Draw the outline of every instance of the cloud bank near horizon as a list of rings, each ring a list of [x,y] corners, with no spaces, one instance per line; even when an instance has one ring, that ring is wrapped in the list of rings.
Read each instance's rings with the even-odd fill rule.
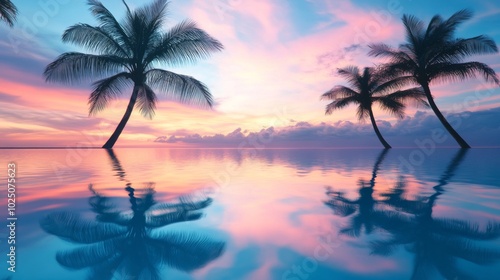
[[[256,131],[249,131],[238,128],[227,134],[219,134],[203,136],[197,133],[193,133],[183,130],[171,135],[157,137],[154,142],[169,144],[184,144],[194,147],[254,148],[327,148],[350,147],[380,147],[381,145],[376,137],[371,124],[367,122],[359,124],[348,121],[339,121],[334,123],[326,123],[312,124],[308,122],[296,122],[292,125],[279,128],[273,126]],[[445,130],[437,118],[430,112],[417,111],[414,116],[407,116],[393,124],[387,121],[378,121],[377,125],[387,141],[395,147],[414,147],[433,141],[438,147],[456,146],[453,139]],[[452,113],[447,115],[448,120],[465,139],[474,147],[500,147],[500,107],[492,109],[473,112]]]

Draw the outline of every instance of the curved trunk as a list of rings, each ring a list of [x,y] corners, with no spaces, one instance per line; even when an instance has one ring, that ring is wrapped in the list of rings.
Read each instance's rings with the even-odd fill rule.
[[[125,113],[117,127],[114,132],[109,139],[101,148],[110,149],[113,147],[115,143],[118,139],[124,128],[130,117],[137,99],[138,91],[138,87],[134,86],[133,92],[128,105]]]
[[[371,107],[369,110],[369,114],[372,125],[379,140],[385,148],[386,149],[392,148],[391,147],[386,141],[381,134],[376,124],[376,123]]]
[[[462,148],[471,148],[469,144],[456,132],[443,115],[438,108],[434,101],[428,84],[422,84],[422,86],[426,95],[429,104],[433,111],[440,121],[449,133],[455,140],[460,146]]]

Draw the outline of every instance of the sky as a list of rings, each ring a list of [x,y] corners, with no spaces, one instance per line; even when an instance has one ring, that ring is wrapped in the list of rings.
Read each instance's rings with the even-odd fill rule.
[[[454,1],[453,6],[446,1],[383,0],[379,1],[357,0],[272,0],[172,0],[169,6],[169,18],[164,30],[185,19],[194,20],[203,29],[223,43],[225,50],[195,64],[169,69],[175,72],[190,75],[205,83],[213,94],[216,104],[212,109],[199,108],[169,100],[160,93],[155,117],[151,120],[143,118],[136,109],[116,145],[125,146],[261,148],[291,147],[295,148],[381,147],[368,121],[359,123],[352,106],[327,116],[323,112],[328,101],[321,101],[319,96],[334,86],[345,83],[336,73],[336,69],[350,65],[362,67],[373,66],[383,61],[367,56],[368,44],[382,42],[395,46],[404,41],[404,31],[400,20],[403,14],[412,14],[426,21],[436,14],[448,17],[459,9],[470,8],[476,15],[458,29],[457,37],[469,37],[486,34],[500,44],[500,3],[493,1]],[[61,36],[66,28],[77,23],[97,24],[84,0],[41,0],[36,2],[14,1],[20,11],[14,29],[0,23],[0,147],[49,147],[101,146],[114,130],[124,113],[132,90],[123,93],[121,98],[112,102],[106,110],[89,117],[87,100],[91,90],[89,84],[67,85],[46,83],[42,76],[44,68],[60,54],[70,51],[83,51],[77,46],[62,43]],[[448,84],[438,83],[430,85],[437,104],[457,130],[473,146],[500,146],[500,89],[479,79],[472,79]],[[429,109],[408,107],[404,119],[398,119],[376,108],[374,114],[387,141],[397,147],[415,147],[432,140],[437,146],[456,146]],[[470,58],[489,64],[498,74],[500,70],[500,54],[493,54]],[[120,19],[125,10],[121,0],[105,0],[104,4]],[[127,0],[132,9],[143,5],[143,1]]]

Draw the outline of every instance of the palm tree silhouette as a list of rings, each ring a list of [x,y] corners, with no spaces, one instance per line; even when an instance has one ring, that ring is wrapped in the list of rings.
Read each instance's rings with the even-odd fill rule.
[[[202,30],[194,22],[186,20],[175,26],[167,32],[162,32],[168,4],[168,0],[156,0],[150,4],[132,11],[123,0],[127,10],[124,21],[120,23],[102,3],[96,0],[89,0],[90,10],[100,25],[79,24],[69,27],[64,33],[61,40],[81,46],[96,54],[72,52],[64,53],[46,67],[44,75],[48,82],[61,82],[70,84],[84,80],[101,79],[93,83],[93,91],[89,98],[89,114],[92,115],[104,109],[111,100],[118,97],[126,87],[133,86],[132,94],[125,113],[117,127],[103,148],[112,148],[123,130],[135,106],[139,108],[142,115],[151,119],[154,115],[157,101],[156,89],[178,99],[182,102],[190,102],[209,107],[213,106],[213,98],[208,88],[201,82],[192,77],[153,67],[158,64],[179,65],[193,62],[207,57],[213,52],[223,50],[222,44]]]
[[[57,262],[65,267],[75,269],[91,268],[88,279],[113,279],[117,277],[121,279],[160,279],[160,267],[166,265],[184,271],[189,272],[202,267],[222,255],[225,246],[225,242],[215,241],[201,234],[159,231],[155,229],[181,222],[199,219],[203,215],[198,211],[210,205],[212,201],[210,198],[196,200],[189,196],[181,197],[176,202],[158,203],[154,200],[154,184],[150,183],[142,190],[136,191],[129,183],[125,189],[130,197],[131,211],[121,211],[111,204],[108,197],[102,195],[89,184],[89,189],[93,195],[89,200],[92,211],[97,214],[95,221],[85,219],[75,213],[67,212],[54,213],[50,214],[40,222],[41,226],[46,232],[75,243],[87,245],[75,249],[57,252],[56,257]]]
[[[458,219],[440,218],[433,217],[432,212],[438,198],[444,191],[443,187],[448,184],[465,155],[464,150],[458,152],[441,177],[438,184],[434,187],[435,193],[425,199],[412,200],[405,197],[406,184],[401,183],[389,193],[381,195],[390,198],[382,202],[393,207],[398,211],[391,211],[375,217],[375,224],[391,234],[390,239],[373,241],[370,246],[373,254],[388,256],[398,247],[402,246],[415,255],[413,270],[411,279],[428,279],[432,278],[430,274],[434,269],[447,279],[472,279],[473,277],[460,269],[457,260],[462,259],[480,265],[488,264],[500,258],[500,251],[479,246],[473,241],[483,241],[492,240],[500,237],[500,224],[491,222],[482,230],[478,224]]]
[[[321,99],[332,100],[332,102],[326,106],[326,114],[332,114],[334,110],[341,109],[349,105],[354,104],[358,105],[357,115],[359,120],[364,120],[368,115],[372,124],[374,130],[379,140],[386,149],[391,147],[383,137],[378,128],[373,114],[372,107],[373,103],[379,103],[381,108],[398,117],[403,117],[406,102],[410,100],[421,104],[425,104],[423,91],[419,88],[414,88],[388,93],[400,87],[399,80],[388,80],[378,73],[372,68],[366,67],[361,74],[358,67],[350,66],[338,70],[338,74],[346,79],[350,87],[340,85],[336,86],[322,95]]]
[[[340,230],[340,234],[346,234],[355,237],[360,236],[363,226],[366,234],[370,234],[374,227],[373,218],[377,210],[373,209],[378,202],[373,197],[375,182],[380,166],[386,155],[389,150],[385,149],[379,154],[373,167],[372,176],[369,182],[367,182],[360,180],[359,198],[355,200],[352,200],[345,198],[343,193],[334,191],[333,189],[329,188],[326,193],[329,197],[329,200],[323,203],[333,210],[335,214],[345,217],[350,216],[357,211],[357,214],[351,217],[349,226]]]
[[[15,5],[9,0],[0,0],[0,20],[4,21],[12,27],[14,25],[16,14],[17,16],[17,9]]]
[[[464,39],[454,37],[456,29],[460,24],[472,17],[472,12],[465,10],[461,10],[445,20],[439,14],[433,17],[425,29],[425,23],[412,15],[404,15],[402,20],[406,30],[406,42],[396,49],[384,44],[376,44],[370,45],[371,50],[368,55],[387,57],[391,60],[383,66],[386,75],[395,77],[402,84],[417,84],[421,86],[433,111],[444,126],[462,148],[470,148],[469,144],[457,133],[442,114],[434,101],[430,88],[431,81],[457,81],[481,75],[488,81],[500,85],[500,82],[493,69],[484,63],[476,62],[463,62],[465,57],[480,54],[494,53],[498,52],[495,42],[485,35]]]

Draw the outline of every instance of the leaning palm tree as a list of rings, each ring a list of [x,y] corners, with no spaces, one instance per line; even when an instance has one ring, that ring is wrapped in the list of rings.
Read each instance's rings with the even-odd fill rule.
[[[404,15],[402,20],[406,30],[406,42],[400,45],[397,50],[385,44],[376,44],[370,45],[371,50],[369,54],[373,56],[389,57],[390,61],[385,65],[386,74],[397,76],[402,83],[415,84],[422,86],[431,108],[443,125],[462,148],[470,148],[470,146],[454,129],[439,110],[431,93],[430,86],[431,81],[457,81],[481,75],[489,82],[493,82],[500,86],[500,82],[493,69],[484,63],[476,62],[463,62],[464,58],[473,55],[499,52],[495,43],[490,37],[482,35],[464,39],[454,37],[456,28],[462,23],[472,17],[472,13],[467,10],[461,10],[445,20],[439,15],[433,16],[426,29],[424,22],[411,15]]]
[[[14,24],[15,18],[17,14],[17,9],[15,5],[9,0],[0,0],[0,20],[4,21],[12,27]]]
[[[167,32],[163,31],[168,2],[167,0],[156,0],[150,4],[132,11],[123,0],[127,10],[124,21],[119,22],[103,4],[96,0],[89,0],[90,10],[98,22],[98,26],[79,24],[69,27],[62,36],[63,42],[70,42],[88,49],[92,54],[73,52],[64,53],[46,67],[44,74],[48,82],[61,82],[70,84],[92,79],[101,79],[93,83],[93,91],[89,97],[90,115],[96,114],[107,106],[110,100],[116,98],[128,87],[132,86],[133,89],[127,109],[116,129],[102,148],[112,148],[119,137],[131,115],[134,107],[138,107],[143,116],[152,119],[157,101],[156,91],[160,91],[183,102],[191,102],[199,105],[211,107],[213,103],[212,95],[205,85],[192,77],[154,67],[160,64],[171,66],[194,62],[207,57],[213,52],[223,50],[222,44],[202,30],[192,21],[182,21]]]
[[[359,120],[364,120],[368,115],[378,138],[385,148],[392,148],[383,137],[378,128],[375,120],[372,108],[373,103],[379,103],[381,108],[398,117],[403,117],[407,101],[415,101],[420,104],[426,104],[424,100],[425,96],[420,88],[413,88],[392,92],[400,86],[400,82],[398,79],[388,80],[372,68],[366,67],[361,74],[358,67],[351,66],[337,70],[339,75],[346,78],[351,87],[339,85],[324,93],[321,98],[334,101],[326,106],[326,114],[332,114],[334,110],[340,109],[352,104],[358,105],[357,115]]]

